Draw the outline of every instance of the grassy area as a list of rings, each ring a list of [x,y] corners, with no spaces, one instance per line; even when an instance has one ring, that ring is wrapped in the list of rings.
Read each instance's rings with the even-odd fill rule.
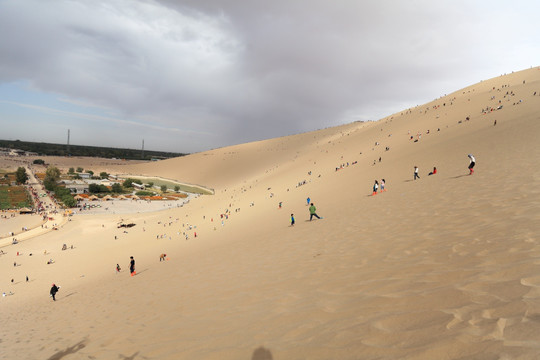
[[[15,172],[9,172],[4,170],[0,170],[0,185],[9,185],[14,181],[16,180]]]
[[[32,202],[29,195],[26,190],[23,186],[0,186],[0,209],[4,210],[9,209],[21,208],[26,207],[32,207]]]
[[[180,189],[180,191],[190,193],[196,194],[211,195],[214,193],[209,190],[204,188],[191,185],[182,184],[177,182],[172,181],[159,178],[145,177],[133,176],[129,176],[129,178],[141,180],[145,184],[150,183],[148,182],[153,182],[154,186],[160,187],[162,185],[166,185],[169,190],[173,190],[177,185]]]

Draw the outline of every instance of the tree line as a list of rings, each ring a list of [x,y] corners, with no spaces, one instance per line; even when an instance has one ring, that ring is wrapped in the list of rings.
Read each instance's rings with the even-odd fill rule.
[[[188,153],[180,153],[145,150],[143,159],[142,150],[91,146],[75,145],[69,145],[69,150],[67,145],[63,144],[58,144],[31,142],[17,140],[13,141],[9,140],[0,140],[0,147],[12,149],[17,149],[37,153],[38,155],[61,156],[79,156],[94,157],[113,158],[131,160],[142,160],[163,159],[184,156]]]

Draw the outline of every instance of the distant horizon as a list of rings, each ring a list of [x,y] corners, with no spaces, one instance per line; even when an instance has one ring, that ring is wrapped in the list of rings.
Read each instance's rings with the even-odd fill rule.
[[[471,83],[457,89],[452,90],[445,93],[431,98],[423,103],[419,103],[414,105],[398,109],[377,119],[356,120],[352,120],[346,123],[334,124],[319,128],[307,129],[293,133],[285,134],[272,137],[267,137],[248,140],[244,142],[227,144],[222,146],[218,146],[197,151],[178,151],[164,150],[148,149],[145,142],[145,146],[144,151],[171,153],[182,155],[186,155],[208,151],[234,146],[262,141],[301,134],[342,126],[359,122],[377,122],[394,114],[423,105],[430,102],[453,93],[458,92],[466,88],[483,82],[510,74],[528,70],[534,68],[539,68],[540,65],[531,65],[530,67],[522,69],[510,71]],[[69,145],[77,146],[103,148],[122,149],[136,151],[142,151],[142,141],[146,139],[141,139],[141,147],[119,147],[111,145],[87,144],[80,144],[70,143]],[[15,139],[0,139],[0,141],[19,141],[26,142],[68,146],[67,142],[53,142],[33,140],[26,140],[19,138]],[[67,128],[66,130],[66,141],[67,139]]]
[[[6,139],[0,139],[0,142],[4,141],[11,142],[19,142],[39,144],[61,146],[66,147],[70,146],[77,147],[86,147],[102,149],[128,150],[136,152],[142,152],[143,150],[142,148],[136,149],[138,148],[126,148],[110,146],[104,146],[86,145],[76,144],[70,143],[69,145],[65,143],[54,143],[42,141],[30,141],[19,139],[14,140]],[[145,148],[143,152],[158,153],[166,153],[183,156],[190,153],[182,153],[178,152],[164,151],[149,149]],[[47,156],[59,156],[57,155],[44,155]],[[11,149],[14,150],[23,150],[21,149]],[[0,146],[1,149],[6,147]],[[70,154],[66,156],[71,156]]]

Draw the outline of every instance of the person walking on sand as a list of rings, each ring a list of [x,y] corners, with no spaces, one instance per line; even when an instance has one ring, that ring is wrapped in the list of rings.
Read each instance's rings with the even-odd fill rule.
[[[378,190],[379,185],[377,180],[375,180],[373,187],[373,191],[372,195],[376,195]]]
[[[385,179],[381,179],[380,186],[380,191],[381,193],[385,191]]]
[[[306,200],[307,201],[307,205],[309,206],[311,202],[311,200],[309,196]]]
[[[417,166],[414,166],[414,180],[418,179],[416,178],[420,179],[419,173],[418,175],[419,170]]]
[[[309,207],[310,217],[310,222],[312,219],[314,215],[317,219],[323,219],[317,215],[316,212],[316,208],[314,204],[315,203],[311,203],[311,206]]]
[[[469,171],[470,171],[469,175],[472,175],[474,172],[473,168],[474,168],[476,162],[475,158],[472,154],[468,154],[469,160],[470,158],[470,163],[468,167]]]
[[[136,274],[135,269],[135,261],[133,256],[130,256],[130,270],[131,276],[134,276]]]
[[[116,267],[116,271],[118,274],[121,270],[121,268],[119,264],[117,263]]]
[[[58,291],[59,291],[60,287],[55,285],[53,282],[51,289],[50,290],[50,295],[53,299],[53,301],[56,301],[55,296]]]
[[[295,221],[294,214],[291,214],[291,220],[290,218],[291,224],[291,226],[294,226],[295,225]]]

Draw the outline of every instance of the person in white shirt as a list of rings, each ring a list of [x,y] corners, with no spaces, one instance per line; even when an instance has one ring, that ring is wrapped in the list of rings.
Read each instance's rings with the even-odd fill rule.
[[[470,171],[469,175],[472,175],[474,172],[473,168],[474,168],[476,162],[475,158],[472,154],[468,154],[469,160],[470,158],[470,163],[468,167],[469,171]]]

